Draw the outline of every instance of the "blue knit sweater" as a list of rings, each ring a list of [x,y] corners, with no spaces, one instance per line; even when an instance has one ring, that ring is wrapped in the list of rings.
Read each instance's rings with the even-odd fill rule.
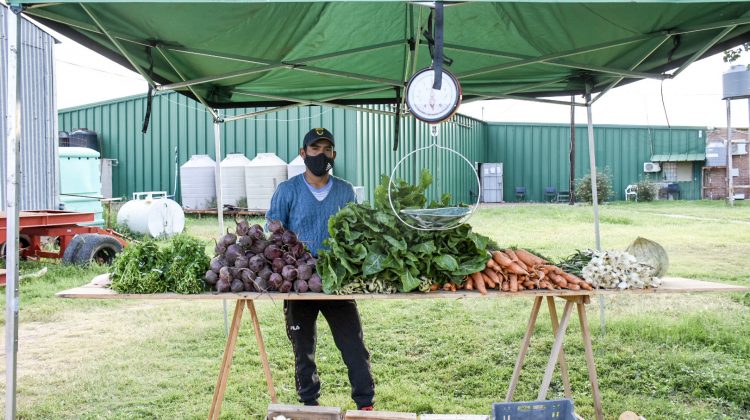
[[[267,220],[279,220],[285,228],[291,230],[296,233],[299,239],[305,243],[313,255],[317,257],[319,250],[324,248],[321,243],[328,237],[328,222],[330,217],[336,213],[348,203],[356,200],[352,185],[345,180],[332,176],[333,184],[330,191],[324,200],[318,201],[311,192],[304,179],[304,174],[299,174],[280,184],[272,197],[270,208],[266,214]]]

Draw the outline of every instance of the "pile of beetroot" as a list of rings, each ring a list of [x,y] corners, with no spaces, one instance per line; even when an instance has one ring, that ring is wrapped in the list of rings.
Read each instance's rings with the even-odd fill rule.
[[[219,293],[230,292],[277,292],[287,293],[292,291],[302,293],[309,291],[319,293],[322,289],[322,280],[315,270],[316,260],[305,248],[304,244],[298,240],[297,235],[289,230],[285,230],[279,221],[268,222],[269,236],[258,223],[251,226],[245,219],[237,223],[236,234],[228,232],[218,239],[215,248],[215,256],[210,263],[210,270],[205,273],[205,283]]]

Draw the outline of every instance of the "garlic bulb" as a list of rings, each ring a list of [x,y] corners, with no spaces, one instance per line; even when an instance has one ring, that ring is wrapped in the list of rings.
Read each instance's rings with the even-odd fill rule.
[[[652,275],[653,271],[649,266],[639,263],[633,255],[623,251],[612,250],[608,251],[594,251],[593,256],[589,263],[583,268],[582,273],[583,278],[595,288],[612,289],[624,289],[635,288],[656,287],[661,283],[660,279]]]

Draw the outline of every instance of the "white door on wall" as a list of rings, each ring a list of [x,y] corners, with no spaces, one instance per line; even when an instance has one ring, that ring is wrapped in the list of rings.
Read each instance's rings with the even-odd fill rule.
[[[481,166],[481,172],[482,202],[495,203],[503,202],[503,163],[483,163]]]
[[[112,170],[114,159],[101,159],[101,173],[100,171],[102,190],[102,196],[105,198],[112,198]]]

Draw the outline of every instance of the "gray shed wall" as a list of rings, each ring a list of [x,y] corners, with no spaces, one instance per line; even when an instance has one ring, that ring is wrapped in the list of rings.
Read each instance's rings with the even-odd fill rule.
[[[56,209],[58,202],[58,190],[59,166],[57,148],[57,118],[54,73],[54,57],[53,50],[55,41],[53,37],[25,19],[21,19],[20,64],[22,71],[20,76],[22,105],[21,126],[20,164],[21,172],[19,180],[21,210]],[[6,106],[8,87],[3,76],[0,85],[0,132],[3,138],[0,154],[0,170],[2,174],[2,184],[0,184],[0,210],[5,208],[6,158],[6,142],[5,135],[8,116]],[[6,7],[0,5],[0,68],[7,69],[7,31],[6,14],[11,13]]]

